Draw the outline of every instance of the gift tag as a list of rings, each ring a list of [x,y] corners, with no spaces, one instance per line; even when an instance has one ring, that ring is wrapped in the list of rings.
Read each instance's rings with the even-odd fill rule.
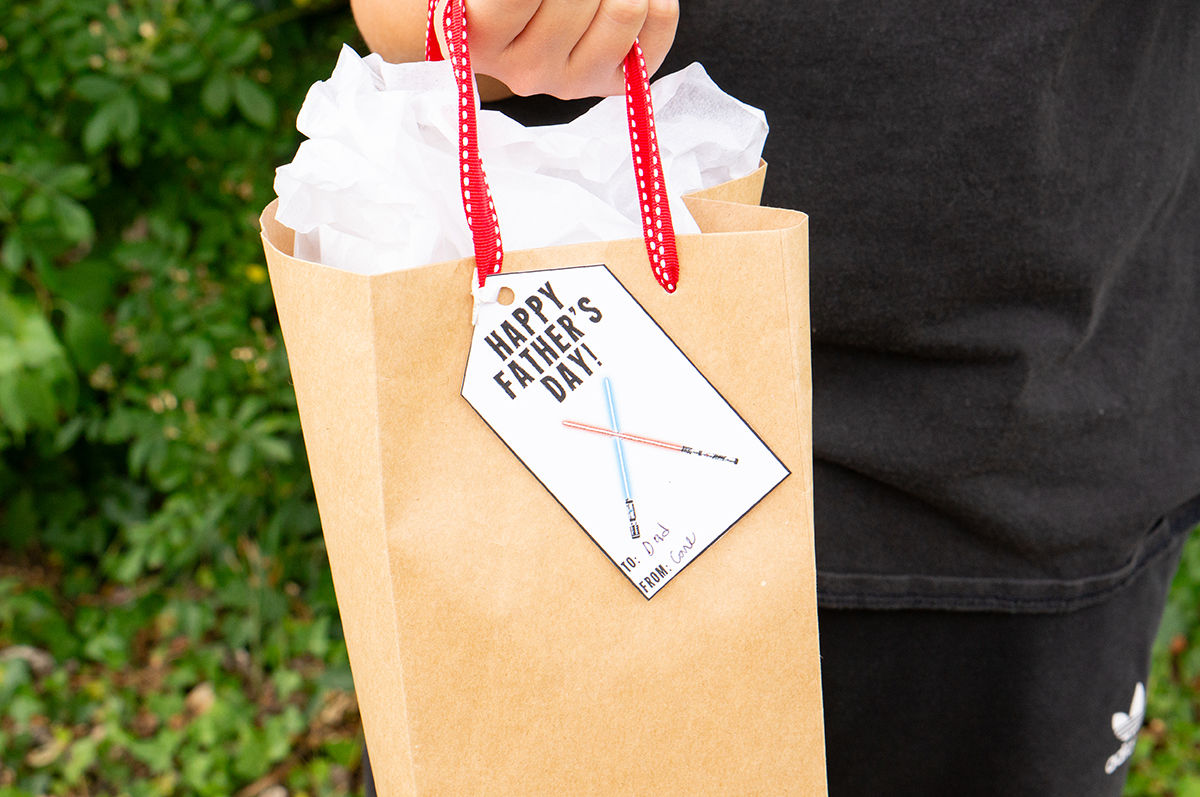
[[[492,275],[485,286],[499,301],[480,301],[462,393],[476,411],[647,600],[691,563],[787,476],[790,472],[604,265]]]

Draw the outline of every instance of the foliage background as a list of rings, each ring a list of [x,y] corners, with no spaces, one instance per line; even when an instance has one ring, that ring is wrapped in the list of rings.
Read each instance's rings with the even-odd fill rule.
[[[178,795],[335,794],[355,790],[362,747],[349,670],[256,224],[257,213],[272,197],[273,169],[291,158],[299,142],[293,120],[309,84],[329,74],[342,41],[358,41],[347,9],[219,0],[0,0],[0,617],[0,795],[81,794]]]
[[[363,49],[344,2],[315,7],[302,0],[88,0],[0,1],[0,795],[325,795],[360,791],[361,742],[356,705],[256,222],[272,191],[273,172],[299,145],[294,118],[309,84],[328,75],[343,40]],[[1200,699],[1200,543],[1191,542],[1174,588],[1154,664],[1149,724],[1140,737],[1127,794],[1200,797],[1196,708]]]

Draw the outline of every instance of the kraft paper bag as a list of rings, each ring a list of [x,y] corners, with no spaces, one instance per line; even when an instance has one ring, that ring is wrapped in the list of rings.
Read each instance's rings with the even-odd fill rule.
[[[791,473],[651,601],[642,596],[460,395],[472,334],[473,258],[365,277],[292,258],[294,233],[274,220],[274,203],[261,218],[267,260],[288,355],[376,786],[385,797],[820,795],[826,794],[814,569],[807,217],[799,212],[757,206],[765,165],[756,174],[685,198],[703,233],[679,237],[680,283],[671,295],[654,282],[640,238],[506,253],[505,273],[604,263]]]

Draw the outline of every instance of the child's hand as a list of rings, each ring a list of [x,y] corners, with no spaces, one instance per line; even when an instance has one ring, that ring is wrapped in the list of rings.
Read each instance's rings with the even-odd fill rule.
[[[673,41],[679,12],[678,0],[468,0],[468,36],[473,67],[477,73],[497,78],[518,94],[548,93],[566,99],[623,93],[623,61],[635,39],[639,39],[651,74],[661,65]],[[374,51],[393,62],[421,60],[424,54],[424,34],[427,3],[422,0],[351,0],[362,35]],[[481,92],[495,96],[481,80]],[[440,0],[438,18],[445,2]]]
[[[661,65],[674,39],[679,10],[678,0],[470,0],[468,7],[468,33],[473,69],[503,81],[513,92],[523,95],[546,93],[565,99],[624,93],[622,62],[637,38],[640,42],[651,75]],[[439,12],[446,0],[440,0]]]

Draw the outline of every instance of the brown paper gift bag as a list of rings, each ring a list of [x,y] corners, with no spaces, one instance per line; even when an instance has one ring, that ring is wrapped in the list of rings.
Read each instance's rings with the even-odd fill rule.
[[[290,365],[377,791],[386,797],[821,795],[826,794],[813,549],[807,217],[795,211],[757,207],[766,166],[752,175],[685,198],[703,234],[679,237],[680,282],[674,294],[665,293],[648,267],[645,243],[635,239],[506,253],[505,273],[604,263],[792,473],[650,602],[634,588],[459,394],[471,339],[473,258],[367,277],[292,258],[294,233],[275,220],[275,203],[262,214],[263,241]]]

